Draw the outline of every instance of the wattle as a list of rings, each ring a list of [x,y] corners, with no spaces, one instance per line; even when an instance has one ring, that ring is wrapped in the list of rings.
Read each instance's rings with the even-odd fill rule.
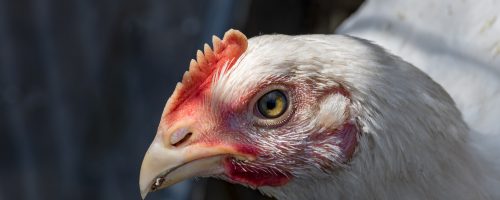
[[[270,168],[264,169],[260,169],[252,168],[254,169],[243,168],[239,166],[234,164],[232,159],[229,158],[224,161],[224,166],[226,174],[231,180],[240,183],[248,185],[252,187],[267,186],[281,186],[287,184],[291,179],[291,175],[284,173],[275,169]]]

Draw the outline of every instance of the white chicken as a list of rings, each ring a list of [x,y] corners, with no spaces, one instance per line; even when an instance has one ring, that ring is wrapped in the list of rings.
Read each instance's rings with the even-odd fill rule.
[[[498,136],[498,124],[470,117],[469,125],[489,134],[473,133],[446,91],[419,69],[366,40],[337,35],[305,35],[299,36],[265,35],[247,39],[240,31],[229,30],[222,40],[214,37],[213,50],[205,44],[204,54],[200,51],[165,107],[156,136],[144,158],[140,175],[140,187],[143,199],[147,193],[195,176],[214,177],[255,188],[268,195],[282,199],[500,199],[500,178]],[[487,116],[499,118],[494,104],[481,103],[476,106],[491,105],[491,110],[483,110]],[[500,95],[482,88],[485,94],[484,99]],[[464,111],[468,109],[468,102],[460,100]],[[454,80],[459,83],[461,76],[455,75]],[[346,24],[344,30],[350,30]]]

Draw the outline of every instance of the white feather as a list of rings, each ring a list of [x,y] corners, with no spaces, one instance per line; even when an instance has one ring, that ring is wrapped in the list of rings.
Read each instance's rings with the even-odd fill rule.
[[[358,12],[341,25],[337,32],[370,40],[383,47],[413,64],[425,72],[445,88],[455,101],[462,112],[466,121],[471,128],[483,134],[500,134],[500,1],[494,0],[471,1],[467,0],[446,0],[438,1],[430,0],[410,1],[388,0],[370,0],[365,3]]]
[[[493,166],[496,170],[490,172],[492,177],[497,178],[500,171],[500,14],[500,1],[494,0],[472,1],[465,0],[459,1],[452,0],[436,1],[431,0],[411,1],[383,0],[370,0],[365,3],[359,11],[340,26],[337,32],[367,39],[379,44],[393,53],[414,64],[426,73],[442,86],[452,96],[469,127],[474,130],[469,135],[472,145],[486,160],[482,165]],[[496,199],[500,198],[499,192],[500,184],[496,179],[491,184],[483,186],[496,195]]]

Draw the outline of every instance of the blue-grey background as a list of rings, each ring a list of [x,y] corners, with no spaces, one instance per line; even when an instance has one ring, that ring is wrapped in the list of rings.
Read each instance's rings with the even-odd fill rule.
[[[206,42],[210,43],[212,35],[222,36],[228,28],[240,29],[250,37],[261,34],[277,33],[292,34],[317,33],[332,33],[337,25],[358,7],[362,0],[348,1],[295,0],[291,1],[241,0],[189,0],[185,1],[153,0],[0,0],[0,200],[15,199],[39,200],[44,199],[140,199],[138,187],[138,175],[142,157],[156,133],[157,124],[165,102],[198,49]],[[268,199],[257,192],[238,186],[211,179],[200,179],[181,183],[172,188],[151,194],[148,199]]]

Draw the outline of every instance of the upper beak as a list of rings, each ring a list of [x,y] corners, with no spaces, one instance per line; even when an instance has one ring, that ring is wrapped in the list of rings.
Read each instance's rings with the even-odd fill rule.
[[[186,146],[177,147],[163,143],[162,134],[158,134],[154,140],[146,153],[141,167],[139,184],[142,198],[144,199],[149,192],[164,188],[189,178],[201,176],[209,176],[217,174],[222,174],[224,170],[222,162],[224,158],[230,156],[245,160],[252,160],[251,156],[240,153],[230,146],[223,144],[208,145],[201,143],[197,143]]]

